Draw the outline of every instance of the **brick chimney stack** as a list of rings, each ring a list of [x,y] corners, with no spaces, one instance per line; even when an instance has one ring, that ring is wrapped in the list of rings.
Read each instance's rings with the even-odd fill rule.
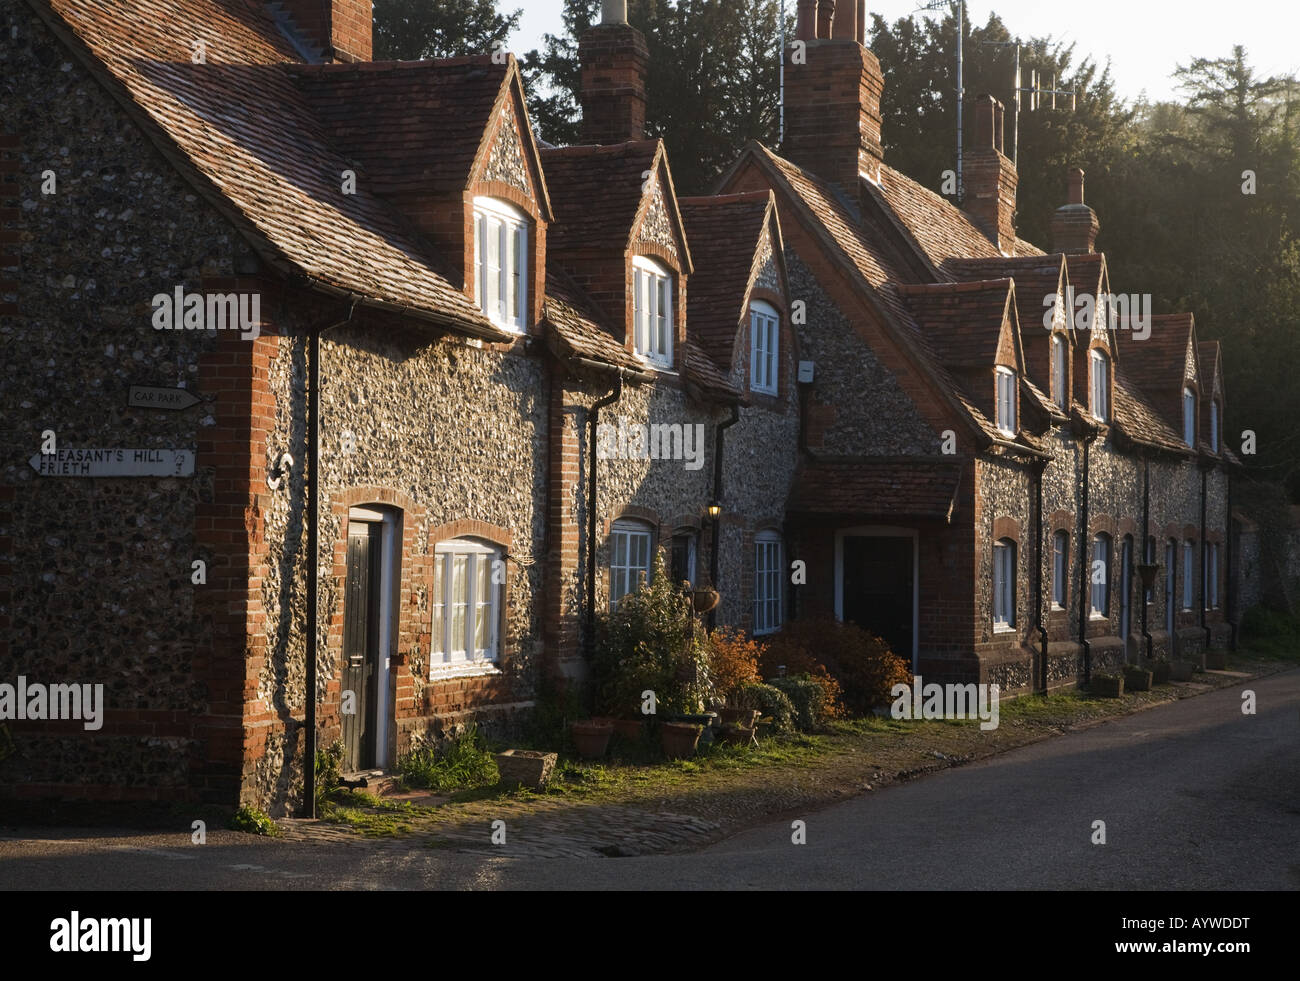
[[[335,62],[368,62],[373,60],[373,17],[371,0],[278,0],[279,5],[286,11],[305,40],[321,50],[326,57]]]
[[[582,112],[581,143],[607,145],[644,139],[649,61],[649,51],[644,36],[627,22],[627,0],[602,0],[602,22],[583,33],[579,43]]]
[[[1093,253],[1100,225],[1096,213],[1084,203],[1084,171],[1076,167],[1069,172],[1068,203],[1057,209],[1051,223],[1052,250],[1057,253],[1076,254]]]
[[[965,208],[1004,255],[1014,254],[1016,238],[1014,222],[1018,176],[1015,166],[1003,153],[1003,106],[990,95],[984,94],[975,99],[975,128],[973,145],[964,160]]]
[[[882,158],[880,106],[884,80],[877,58],[864,47],[865,0],[799,0],[795,41],[785,51],[786,109],[786,133],[781,152],[789,160],[843,189],[853,201],[857,199],[859,174],[865,174],[877,181]]]

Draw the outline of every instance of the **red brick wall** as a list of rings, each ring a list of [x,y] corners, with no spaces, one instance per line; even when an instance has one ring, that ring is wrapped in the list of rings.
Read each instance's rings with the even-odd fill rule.
[[[597,25],[584,33],[579,42],[579,57],[581,65],[581,99],[583,108],[580,143],[607,145],[644,139],[645,130],[646,82],[649,65],[649,52],[643,34],[628,25]]]
[[[348,62],[371,61],[373,57],[373,17],[371,0],[280,0],[305,38],[322,49],[335,60]]]

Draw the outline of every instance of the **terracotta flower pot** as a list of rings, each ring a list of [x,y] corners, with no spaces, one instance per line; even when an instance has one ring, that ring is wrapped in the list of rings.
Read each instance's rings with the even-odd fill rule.
[[[584,759],[598,759],[604,757],[614,729],[613,723],[590,720],[571,723],[571,733],[578,755]]]
[[[756,743],[754,726],[744,726],[732,723],[725,725],[722,730],[722,737],[724,742],[733,745],[747,746]]]
[[[501,783],[506,786],[525,786],[540,790],[546,786],[557,759],[557,754],[537,751],[509,749],[495,757],[498,766]]]
[[[703,730],[702,726],[684,723],[664,723],[660,728],[662,745],[665,755],[671,758],[684,758],[694,755],[698,743]]]
[[[613,724],[614,730],[620,737],[631,742],[638,743],[643,742],[645,735],[645,726],[643,721],[639,719],[614,719]]]

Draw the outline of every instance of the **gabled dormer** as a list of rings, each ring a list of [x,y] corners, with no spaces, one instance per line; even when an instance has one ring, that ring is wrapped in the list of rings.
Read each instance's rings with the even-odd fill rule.
[[[542,158],[557,217],[547,245],[551,259],[595,302],[615,339],[649,369],[678,372],[683,366],[682,347],[686,339],[686,288],[692,262],[663,143],[657,139],[606,146],[584,146],[543,150]]]
[[[1074,401],[1085,415],[1108,426],[1113,418],[1115,372],[1119,359],[1117,327],[1109,301],[1110,290],[1108,272],[1104,255],[1095,253],[1066,256],[1066,310],[1073,324],[1072,373],[1071,385]]]
[[[1210,392],[1203,380],[1193,315],[1189,313],[1152,316],[1149,336],[1142,340],[1135,339],[1128,344],[1126,359],[1126,373],[1140,389],[1152,405],[1181,438],[1184,448],[1190,452],[1197,450],[1203,438],[1202,406],[1203,394]]]
[[[694,241],[708,243],[708,249],[700,252],[697,268],[692,278],[688,306],[691,338],[752,401],[784,400],[794,386],[795,336],[790,324],[788,283],[782,237],[773,192],[760,191],[738,194],[681,199],[680,203],[687,232]]]
[[[1213,454],[1223,454],[1223,427],[1225,398],[1221,349],[1218,341],[1198,343],[1199,366],[1203,373],[1204,389],[1201,405],[1201,441]]]
[[[333,141],[357,162],[350,181],[395,204],[403,217],[421,232],[452,279],[497,327],[524,335],[539,321],[544,298],[547,227],[554,216],[526,104],[521,74],[513,55],[498,65],[490,55],[429,61],[377,64],[291,66],[295,80]],[[340,175],[346,194],[348,177]]]
[[[989,281],[898,286],[923,335],[946,369],[956,378],[975,407],[989,420],[1004,439],[1013,440],[1021,433],[1021,381],[1025,375],[1025,359],[1013,281],[1007,278]]]

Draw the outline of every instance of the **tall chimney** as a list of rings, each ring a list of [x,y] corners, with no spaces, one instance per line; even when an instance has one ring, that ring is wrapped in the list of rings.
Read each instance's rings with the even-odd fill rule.
[[[606,145],[644,139],[649,51],[644,36],[627,22],[627,0],[603,0],[601,23],[588,29],[579,41],[579,59],[581,67],[582,143]]]
[[[371,0],[278,0],[293,21],[294,25],[306,40],[321,50],[328,59],[338,62],[368,62],[373,60],[373,17]]]
[[[977,222],[1002,253],[1009,255],[1014,253],[1016,237],[1014,222],[1018,176],[1015,166],[1003,153],[1003,106],[989,94],[976,97],[974,140],[964,162],[965,199],[964,208]]]
[[[1052,246],[1053,252],[1072,254],[1094,253],[1096,240],[1099,230],[1099,221],[1093,209],[1084,203],[1084,171],[1077,167],[1070,170],[1068,186],[1068,203],[1057,209],[1052,218],[1051,227]]]
[[[796,35],[802,46],[790,45],[785,53],[786,109],[786,135],[781,150],[784,157],[848,192],[851,200],[857,200],[859,174],[877,181],[883,154],[881,143],[881,103],[884,81],[878,60],[861,42],[863,5],[854,0],[839,0],[838,5],[823,1],[799,5],[799,22],[803,30]],[[806,37],[803,32],[816,22],[817,37]]]

